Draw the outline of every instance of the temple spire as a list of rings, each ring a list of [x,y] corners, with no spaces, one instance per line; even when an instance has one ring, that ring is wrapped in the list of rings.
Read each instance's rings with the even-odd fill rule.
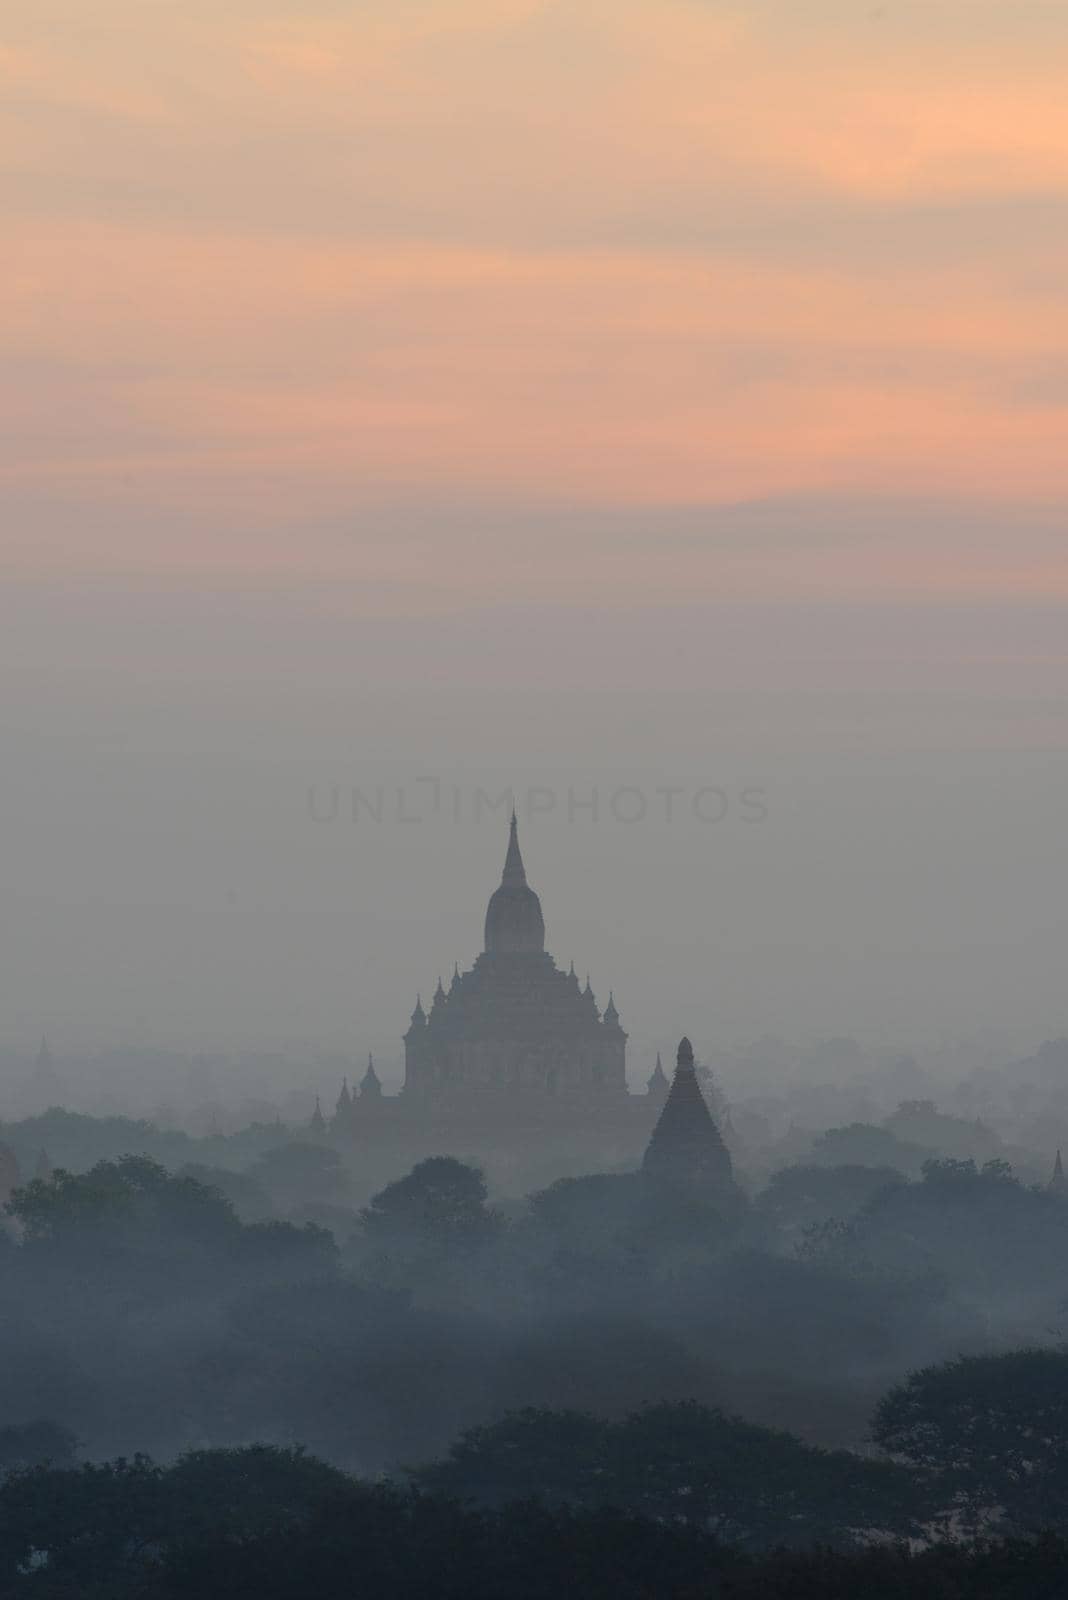
[[[676,1069],[672,1083],[643,1159],[643,1170],[647,1177],[677,1187],[708,1186],[725,1191],[733,1189],[731,1158],[702,1094],[697,1077],[692,1046],[684,1036],[678,1047]]]
[[[382,1094],[382,1086],[373,1062],[373,1057],[369,1051],[367,1068],[361,1083],[359,1092],[361,1098],[374,1099],[380,1098]]]
[[[662,1105],[669,1091],[669,1083],[666,1075],[663,1070],[660,1053],[657,1052],[655,1067],[648,1080],[647,1087],[647,1093],[655,1102]]]
[[[1061,1150],[1057,1149],[1052,1176],[1048,1186],[1049,1193],[1064,1194],[1068,1191],[1068,1180],[1065,1176],[1062,1159]]]
[[[497,955],[538,954],[544,952],[545,930],[540,903],[535,892],[529,887],[519,846],[516,814],[513,808],[510,821],[509,840],[501,881],[488,902],[485,925],[485,951]]]
[[[502,886],[513,888],[525,886],[527,882],[525,870],[518,842],[517,817],[513,807],[510,823],[509,842],[502,877]]]

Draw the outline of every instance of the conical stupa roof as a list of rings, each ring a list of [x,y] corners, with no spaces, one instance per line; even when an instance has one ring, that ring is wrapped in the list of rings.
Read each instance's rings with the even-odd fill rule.
[[[647,1147],[643,1161],[643,1170],[647,1175],[675,1183],[708,1182],[729,1185],[732,1181],[731,1158],[702,1094],[696,1075],[692,1046],[685,1036],[678,1046],[676,1070],[666,1100]]]
[[[500,886],[490,898],[485,919],[485,951],[491,954],[522,954],[543,952],[545,939],[544,922],[539,897],[528,885],[518,841],[517,819],[513,810],[510,825],[509,842]]]
[[[1052,1177],[1048,1186],[1050,1192],[1062,1194],[1068,1191],[1068,1180],[1065,1176],[1061,1152],[1058,1148],[1056,1155]]]

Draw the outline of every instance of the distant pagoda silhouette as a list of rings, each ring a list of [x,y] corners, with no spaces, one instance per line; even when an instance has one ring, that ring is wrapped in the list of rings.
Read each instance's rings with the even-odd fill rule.
[[[643,1174],[657,1182],[679,1187],[734,1189],[731,1158],[701,1091],[695,1068],[693,1050],[689,1039],[685,1037],[679,1042],[675,1073],[660,1115],[646,1149],[642,1165]]]
[[[611,990],[601,1011],[587,974],[583,985],[572,961],[565,970],[546,949],[545,922],[539,897],[529,884],[519,842],[518,819],[512,809],[503,871],[486,907],[483,948],[467,971],[455,964],[447,987],[440,977],[426,1007],[418,995],[404,1037],[404,1080],[400,1093],[388,1091],[370,1057],[361,1081],[350,1072],[329,1122],[329,1133],[380,1153],[386,1147],[437,1155],[445,1138],[466,1140],[463,1147],[482,1154],[525,1151],[536,1141],[566,1141],[572,1164],[579,1149],[592,1151],[619,1170],[632,1170],[640,1161],[651,1127],[668,1100],[670,1085],[658,1058],[644,1093],[630,1093],[626,1076],[627,1035]]]
[[[655,1066],[647,1082],[647,1094],[656,1104],[662,1107],[668,1095],[670,1088],[669,1080],[663,1070],[660,1053],[657,1051]]]
[[[373,1057],[369,1052],[367,1068],[359,1087],[359,1099],[364,1102],[377,1102],[381,1100],[383,1091],[381,1081],[374,1066]]]
[[[573,968],[565,973],[545,949],[545,926],[539,897],[528,883],[519,844],[517,819],[513,810],[502,880],[487,903],[484,949],[468,972],[455,971],[448,992],[439,981],[428,1013],[418,999],[406,1034],[404,1098],[412,1104],[551,1098],[587,1102],[626,1099],[625,1051],[627,1038],[611,993],[602,1016],[589,983],[582,989]]]
[[[1049,1192],[1062,1197],[1068,1193],[1068,1179],[1065,1175],[1063,1165],[1061,1152],[1059,1148],[1056,1153],[1055,1161],[1052,1175],[1047,1187]]]

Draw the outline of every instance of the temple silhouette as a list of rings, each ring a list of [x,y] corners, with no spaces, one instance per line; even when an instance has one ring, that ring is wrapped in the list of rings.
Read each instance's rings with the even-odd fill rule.
[[[683,1037],[678,1047],[676,1070],[667,1097],[644,1154],[641,1168],[646,1177],[660,1184],[674,1187],[728,1190],[734,1183],[731,1157],[702,1094],[696,1073],[693,1050],[688,1038]]]
[[[598,1101],[626,1096],[626,1036],[611,994],[602,1016],[588,980],[581,989],[573,967],[565,974],[545,949],[545,928],[539,897],[528,884],[519,845],[517,820],[513,811],[502,881],[489,900],[485,920],[484,949],[468,972],[455,971],[447,993],[439,981],[428,1015],[418,1000],[405,1036],[405,1098],[422,1099],[505,1096],[511,1099],[554,1096],[571,1101]]]
[[[644,1093],[630,1093],[626,1076],[626,1035],[611,991],[602,1013],[588,979],[582,987],[572,966],[564,972],[546,949],[545,924],[540,899],[528,882],[513,812],[501,881],[488,900],[483,949],[466,972],[455,969],[448,989],[439,981],[428,1011],[418,997],[404,1040],[406,1069],[400,1094],[385,1094],[371,1059],[358,1089],[343,1082],[329,1130],[320,1110],[308,1129],[317,1137],[328,1133],[360,1145],[363,1159],[387,1164],[445,1151],[463,1154],[497,1168],[543,1161],[553,1172],[589,1170],[589,1163],[632,1170],[641,1165],[648,1176],[683,1183],[732,1185],[731,1159],[702,1092],[689,1041],[683,1039],[670,1085],[658,1055]]]

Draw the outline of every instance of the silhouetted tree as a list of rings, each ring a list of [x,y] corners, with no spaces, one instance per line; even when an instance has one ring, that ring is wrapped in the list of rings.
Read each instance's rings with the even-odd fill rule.
[[[907,1174],[917,1174],[930,1152],[922,1146],[902,1141],[886,1128],[874,1124],[858,1122],[828,1130],[813,1141],[812,1160],[818,1164],[836,1166],[861,1165],[880,1168],[889,1167]]]
[[[803,1228],[835,1219],[846,1221],[867,1205],[883,1190],[900,1186],[907,1181],[902,1173],[892,1167],[861,1165],[832,1166],[806,1164],[786,1167],[773,1174],[759,1198],[758,1204],[761,1211],[787,1232],[797,1233]]]
[[[144,1458],[70,1470],[35,1469],[0,1480],[0,1592],[16,1600],[204,1600],[211,1595],[262,1600],[351,1600],[354,1595],[425,1600],[653,1600],[928,1600],[1060,1600],[1068,1588],[1068,1545],[1052,1536],[969,1547],[944,1541],[916,1553],[884,1541],[860,1550],[798,1549],[742,1553],[689,1523],[598,1506],[587,1509],[522,1501],[491,1510],[467,1507],[439,1496],[353,1480],[295,1451],[254,1448],[197,1454],[162,1469]]]
[[[212,1241],[235,1233],[239,1225],[231,1204],[219,1192],[188,1177],[175,1177],[158,1163],[146,1157],[124,1156],[117,1161],[99,1162],[85,1174],[76,1175],[58,1167],[49,1180],[35,1179],[13,1194],[7,1209],[22,1225],[28,1240],[83,1244],[106,1233],[128,1239],[173,1233]]]
[[[917,1371],[883,1398],[874,1415],[872,1436],[885,1449],[903,1457],[928,1474],[949,1511],[962,1513],[972,1528],[1001,1517],[1020,1530],[1068,1529],[1068,1352],[1061,1350],[1024,1350],[996,1356],[969,1357]]]
[[[691,1402],[650,1406],[615,1424],[579,1413],[528,1410],[463,1434],[445,1461],[423,1468],[416,1478],[425,1488],[493,1505],[528,1497],[583,1506],[613,1506],[674,1523],[688,1523],[741,1548],[772,1548],[778,1544],[849,1543],[878,1531],[900,1534],[917,1531],[918,1498],[911,1475],[892,1464],[863,1461],[850,1454],[813,1449],[787,1434],[763,1428]]]
[[[432,1157],[418,1163],[407,1176],[389,1184],[360,1212],[365,1232],[370,1241],[384,1245],[406,1237],[440,1247],[485,1240],[497,1220],[487,1205],[487,1190],[482,1172],[451,1157]]]

